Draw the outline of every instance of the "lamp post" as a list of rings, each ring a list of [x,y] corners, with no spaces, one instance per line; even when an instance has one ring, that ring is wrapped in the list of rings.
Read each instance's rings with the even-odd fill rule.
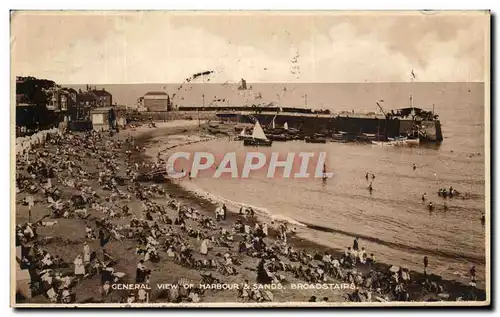
[[[199,108],[199,106],[197,110],[198,119],[198,123],[199,127],[201,126],[200,119]],[[205,105],[205,96],[206,95],[202,94],[202,106],[204,109]]]
[[[164,118],[164,122],[166,122],[168,109],[169,100],[168,93],[167,96],[165,104],[165,111]],[[164,90],[165,92],[165,88],[164,86]]]

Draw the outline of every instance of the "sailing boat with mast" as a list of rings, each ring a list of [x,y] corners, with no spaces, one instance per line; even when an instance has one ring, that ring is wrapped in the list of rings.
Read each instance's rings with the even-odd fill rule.
[[[244,145],[247,146],[270,146],[272,145],[272,141],[268,139],[263,130],[258,120],[256,120],[256,122],[254,126],[252,135],[244,138]]]
[[[420,141],[420,133],[418,125],[415,120],[416,114],[414,106],[413,98],[413,94],[411,92],[410,94],[410,106],[412,110],[411,109],[412,124],[412,130],[409,132],[407,134],[406,144],[411,145],[419,145]],[[411,78],[412,86],[414,86],[414,82],[416,78],[416,76],[414,71],[412,68],[411,73]],[[413,87],[412,90],[413,92]]]
[[[246,138],[251,138],[251,135],[246,134],[246,128],[243,128],[240,133],[240,134],[235,137],[235,140],[244,140]]]

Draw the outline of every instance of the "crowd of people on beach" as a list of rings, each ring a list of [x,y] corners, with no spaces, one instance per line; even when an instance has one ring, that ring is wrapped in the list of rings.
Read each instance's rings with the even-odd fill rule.
[[[33,296],[41,295],[51,303],[69,303],[89,301],[111,301],[132,303],[157,302],[200,302],[209,290],[198,287],[171,289],[159,295],[144,287],[136,290],[118,291],[111,286],[118,283],[132,283],[150,285],[152,273],[161,266],[171,269],[176,266],[198,272],[200,284],[224,283],[227,278],[241,276],[241,287],[235,291],[233,301],[273,301],[277,294],[269,290],[249,287],[250,283],[261,285],[285,285],[293,281],[312,283],[342,282],[355,286],[346,296],[346,300],[355,302],[374,301],[413,301],[409,288],[436,295],[446,293],[438,279],[413,280],[408,269],[396,267],[380,268],[376,259],[356,238],[344,253],[324,252],[310,252],[296,248],[291,240],[295,236],[295,228],[290,228],[287,222],[261,221],[252,208],[243,206],[230,218],[227,206],[222,205],[212,210],[197,208],[170,193],[163,184],[142,180],[142,175],[163,165],[164,161],[158,156],[152,163],[141,159],[145,148],[132,137],[122,137],[94,131],[75,133],[67,131],[47,135],[46,140],[19,152],[16,157],[16,195],[18,207],[16,226],[16,245],[19,249],[18,262],[21,270],[28,270],[30,274],[30,291]],[[134,275],[125,271],[119,259],[127,257],[119,252],[129,245],[130,256],[138,259]],[[79,284],[92,285],[91,280],[99,280],[99,286],[90,293],[101,296],[77,294]],[[71,231],[64,236],[64,227],[71,221],[86,229],[82,235],[76,238]],[[65,258],[64,254],[52,254],[69,247],[77,255],[73,258]],[[258,263],[255,268],[247,268],[248,259],[254,259]],[[61,236],[42,235],[48,229]],[[140,208],[128,207],[138,201]],[[329,299],[318,295],[324,302]],[[248,276],[253,276],[254,281],[250,282]]]

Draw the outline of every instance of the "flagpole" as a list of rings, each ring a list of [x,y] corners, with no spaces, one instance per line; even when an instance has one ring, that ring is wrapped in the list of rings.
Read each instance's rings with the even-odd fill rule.
[[[412,108],[412,112],[414,112],[413,97],[412,93],[413,93],[414,86],[415,74],[413,69],[412,68],[411,75],[411,80],[410,103],[410,107]]]

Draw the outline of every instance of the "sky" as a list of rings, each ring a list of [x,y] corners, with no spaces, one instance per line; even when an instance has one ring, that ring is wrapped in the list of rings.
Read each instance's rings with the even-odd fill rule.
[[[215,71],[210,76],[211,82],[236,82],[243,78],[250,82],[313,83],[405,82],[413,80],[421,82],[484,82],[489,42],[489,15],[484,12],[392,12],[364,14],[357,12],[198,12],[135,11],[121,12],[72,12],[54,11],[50,12],[18,11],[11,14],[11,67],[13,76],[32,76],[50,79],[63,84],[180,83],[192,74],[209,70]],[[197,81],[209,80],[202,76]]]

